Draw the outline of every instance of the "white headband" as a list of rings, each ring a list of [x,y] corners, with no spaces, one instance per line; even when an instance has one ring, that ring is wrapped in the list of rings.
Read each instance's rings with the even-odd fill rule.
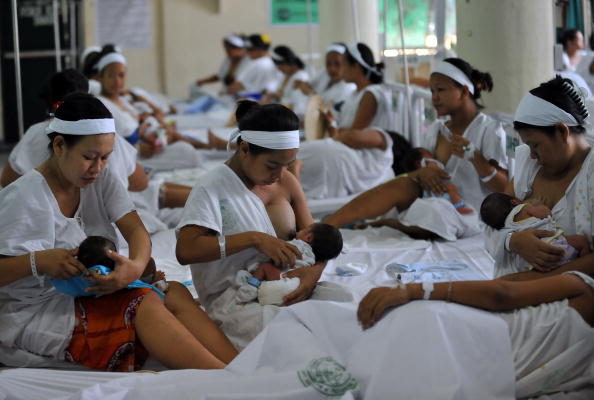
[[[288,131],[244,131],[236,130],[229,139],[227,149],[230,150],[230,143],[240,135],[241,139],[249,143],[273,150],[279,150],[296,149],[300,147],[300,136],[298,130]]]
[[[81,64],[82,63],[83,63],[88,55],[94,52],[101,52],[102,48],[98,46],[89,46],[83,51],[80,57]]]
[[[467,87],[470,93],[474,95],[475,90],[472,82],[464,72],[452,64],[444,61],[439,61],[436,65],[432,71],[432,73],[438,73],[447,76],[462,85]]]
[[[233,34],[228,34],[230,35],[225,36],[224,41],[234,46],[234,47],[243,48],[245,47],[245,42],[242,38],[237,35]]]
[[[271,58],[275,61],[282,63],[287,61],[282,56],[278,54],[273,51],[271,54]]]
[[[332,44],[328,46],[325,51],[325,54],[327,54],[331,52],[336,52],[340,54],[344,54],[346,50],[345,46],[338,44]]]
[[[518,105],[514,119],[515,121],[537,126],[552,126],[558,123],[563,123],[568,126],[576,126],[580,125],[576,119],[570,114],[553,104],[539,97],[535,96],[528,92],[522,99]]]
[[[108,133],[115,133],[115,124],[114,119],[110,118],[98,119],[85,119],[74,121],[67,121],[57,118],[53,118],[49,125],[45,130],[47,134],[54,132],[63,134],[78,135],[92,135]]]
[[[124,65],[127,65],[126,59],[122,54],[113,52],[108,54],[104,56],[98,61],[97,66],[97,70],[101,72],[104,68],[110,64],[118,62]]]
[[[371,66],[364,61],[358,48],[357,43],[354,43],[347,46],[347,49],[350,55],[361,65],[366,69],[368,70],[367,76],[372,72],[381,75],[381,74],[376,68]]]

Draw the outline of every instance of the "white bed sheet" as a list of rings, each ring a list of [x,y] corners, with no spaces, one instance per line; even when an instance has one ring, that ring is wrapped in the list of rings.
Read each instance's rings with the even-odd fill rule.
[[[17,399],[133,399],[158,398],[193,399],[318,399],[327,398],[312,386],[303,385],[298,371],[313,372],[308,363],[321,357],[330,357],[345,368],[351,375],[338,374],[337,381],[353,378],[358,382],[358,388],[335,398],[385,398],[391,393],[402,393],[404,398],[451,399],[473,398],[492,399],[513,399],[513,370],[506,330],[488,313],[442,302],[414,302],[391,313],[373,329],[364,333],[356,327],[355,312],[357,303],[371,287],[394,284],[394,280],[385,270],[385,265],[394,262],[410,265],[418,262],[457,261],[468,265],[470,272],[478,279],[492,277],[493,261],[484,248],[482,235],[451,242],[413,240],[390,228],[376,228],[363,231],[343,231],[346,252],[327,265],[322,280],[339,283],[351,288],[355,299],[353,303],[307,302],[284,309],[225,371],[166,371],[158,373],[128,374],[16,368],[0,370],[0,400]],[[153,235],[153,255],[159,268],[164,270],[170,280],[190,281],[190,269],[175,262],[175,236],[172,229]],[[340,276],[335,269],[349,264],[359,270],[359,276]],[[586,398],[590,391],[571,394],[577,399]]]

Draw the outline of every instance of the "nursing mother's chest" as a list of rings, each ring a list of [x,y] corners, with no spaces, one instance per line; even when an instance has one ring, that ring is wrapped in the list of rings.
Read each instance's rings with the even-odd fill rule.
[[[551,209],[558,203],[560,199],[564,197],[568,189],[579,170],[578,168],[574,171],[570,171],[562,176],[556,177],[547,176],[541,169],[537,174],[532,185],[532,191],[526,200],[531,200],[536,199],[541,201]]]

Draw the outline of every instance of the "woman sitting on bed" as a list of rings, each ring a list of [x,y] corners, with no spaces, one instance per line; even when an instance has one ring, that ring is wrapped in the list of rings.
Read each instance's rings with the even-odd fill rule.
[[[115,124],[109,112],[102,103],[90,94],[74,93],[65,98],[49,125],[52,155],[48,160],[0,191],[0,303],[0,363],[11,366],[51,366],[64,361],[77,363],[93,369],[115,371],[132,371],[142,365],[149,353],[168,368],[222,368],[235,357],[236,351],[219,329],[196,304],[185,287],[179,284],[171,286],[163,302],[151,289],[121,290],[140,277],[150,257],[151,246],[150,237],[136,213],[125,188],[109,169],[104,168],[114,147]],[[115,226],[119,229],[129,246],[129,258],[115,253],[109,255],[117,263],[113,273],[107,276],[89,274],[76,257],[78,244],[88,235],[102,235],[116,242]],[[71,278],[83,273],[94,285],[88,290],[104,295],[99,297],[74,298],[56,291],[50,280]]]
[[[594,230],[594,185],[592,174],[594,167],[594,156],[586,137],[587,110],[581,92],[571,80],[559,76],[527,93],[518,106],[515,117],[514,126],[525,144],[516,149],[516,172],[505,193],[524,201],[539,199],[550,208],[553,218],[566,235],[585,235],[591,247]],[[554,232],[530,229],[518,233],[508,228],[490,232],[486,245],[497,263],[497,277],[517,272],[508,261],[512,253],[519,255],[535,269],[509,276],[517,277],[538,277],[551,270],[555,273],[577,269],[593,264],[594,255],[590,254],[563,265],[555,270],[565,251],[539,239],[554,235]]]
[[[151,105],[154,111],[152,114],[147,112],[140,113],[122,94],[126,88],[127,70],[127,62],[124,56],[116,52],[110,52],[102,55],[97,64],[97,69],[100,77],[102,88],[99,98],[113,115],[116,122],[117,133],[121,135],[132,144],[138,146],[140,154],[144,159],[141,163],[146,166],[156,169],[194,168],[198,166],[199,158],[193,147],[207,147],[206,145],[181,135],[171,126],[167,126],[163,123],[162,116],[156,106]]]
[[[392,136],[385,131],[392,129],[394,125],[391,92],[383,84],[383,64],[376,64],[371,50],[363,43],[348,45],[343,55],[342,76],[345,82],[354,83],[357,89],[341,104],[337,120],[328,112],[330,138],[306,142],[302,146],[298,157],[301,167],[296,171],[307,197],[317,199],[341,197],[366,190],[393,177],[391,166],[393,161]]]
[[[244,101],[239,103],[236,113],[239,126],[238,148],[232,157],[224,164],[204,175],[194,187],[186,205],[182,219],[178,226],[179,232],[176,250],[177,258],[181,264],[191,264],[192,275],[202,303],[208,312],[213,313],[212,304],[230,285],[238,270],[246,267],[245,261],[259,251],[271,258],[277,266],[292,266],[300,254],[296,247],[284,241],[296,229],[303,229],[313,222],[303,194],[296,179],[285,167],[295,160],[299,145],[299,120],[292,111],[283,106],[275,104],[261,106],[254,102]],[[320,263],[311,267],[294,269],[286,277],[300,277],[300,286],[292,293],[285,297],[285,304],[292,304],[308,298],[322,273],[325,264]]]
[[[422,199],[423,189],[439,194],[446,192],[445,181],[449,179],[458,189],[466,204],[478,210],[483,199],[490,192],[503,191],[507,182],[506,136],[500,124],[480,111],[481,106],[477,102],[483,90],[491,90],[493,85],[490,74],[478,71],[462,60],[450,58],[438,63],[430,77],[433,104],[440,116],[451,116],[447,122],[436,121],[425,134],[422,146],[435,155],[436,159],[446,166],[445,170],[425,167],[411,173],[407,177],[389,181],[360,195],[325,220],[336,227],[359,220],[378,217],[395,208],[399,212],[408,211],[399,216],[400,229],[413,236],[429,237],[435,233],[431,230],[436,220],[443,221],[442,225],[456,224],[456,228],[446,234],[439,232],[440,236],[453,240],[467,233],[469,229],[476,229],[477,221],[469,225],[459,217],[454,207],[444,199]]]

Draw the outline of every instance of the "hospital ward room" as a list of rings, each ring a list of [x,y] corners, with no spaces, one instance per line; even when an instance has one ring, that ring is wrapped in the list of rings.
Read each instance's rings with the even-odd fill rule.
[[[415,400],[594,399],[594,49],[594,0],[1,0],[0,5],[0,400],[270,399]]]

